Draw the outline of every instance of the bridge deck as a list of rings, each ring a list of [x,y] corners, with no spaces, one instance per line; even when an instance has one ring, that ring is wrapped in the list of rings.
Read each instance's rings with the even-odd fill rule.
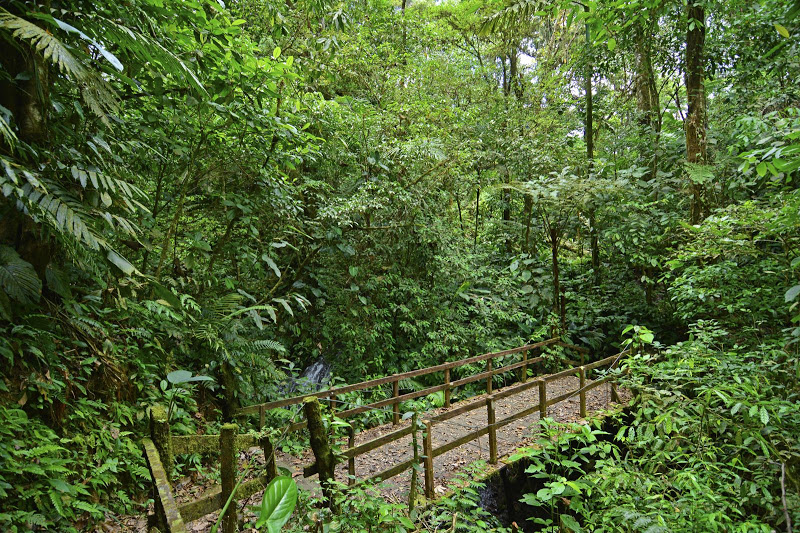
[[[468,465],[481,459],[488,460],[488,437],[484,436],[434,458],[435,492],[442,493],[446,484]],[[411,436],[407,435],[355,458],[356,474],[357,479],[368,478],[392,466],[412,458]],[[487,426],[487,408],[483,406],[451,419],[436,423],[432,431],[434,448],[453,441],[473,431]],[[535,428],[540,416],[537,412],[497,430],[498,457],[503,457],[535,440]],[[498,420],[538,403],[538,389],[534,387],[521,393],[497,400],[495,404],[496,414]],[[400,500],[406,497],[409,489],[411,473],[407,471],[381,483],[381,491],[388,500]],[[579,399],[577,395],[548,408],[548,416],[560,422],[571,422],[579,420]],[[607,407],[611,403],[610,384],[604,384],[586,392],[588,413]],[[312,453],[308,450],[300,459],[278,452],[278,459],[280,464],[291,469],[299,482],[302,478],[302,467],[315,461]],[[578,389],[578,379],[574,376],[565,376],[548,384],[547,396],[552,398]],[[356,435],[355,444],[358,445],[409,425],[411,420],[406,420],[396,427],[390,423],[367,430]],[[339,482],[347,483],[347,462],[338,464],[336,475]],[[421,420],[448,411],[445,407],[419,415]],[[482,400],[485,394],[462,401],[471,403]],[[315,485],[317,476],[304,480]],[[422,436],[420,431],[418,444],[422,454]],[[463,402],[459,402],[449,409],[459,407]]]

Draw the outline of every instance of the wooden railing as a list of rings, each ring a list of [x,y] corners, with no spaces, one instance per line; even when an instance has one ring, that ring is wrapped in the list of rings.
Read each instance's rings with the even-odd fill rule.
[[[263,474],[241,484],[233,497],[234,501],[245,499],[264,489],[278,473],[272,445],[268,437],[244,434],[239,435],[237,424],[226,424],[221,427],[219,435],[172,436],[167,418],[167,411],[161,406],[152,406],[151,411],[151,437],[143,439],[143,446],[153,482],[154,515],[148,517],[148,529],[156,528],[163,533],[186,533],[185,523],[222,509],[232,494],[236,484],[238,451],[259,445],[264,452],[265,462]],[[175,455],[179,454],[220,452],[220,484],[210,489],[198,499],[178,505],[172,489],[171,480]],[[237,516],[237,505],[231,504],[224,515],[221,531],[225,533],[236,532]]]
[[[553,338],[509,350],[479,355],[422,369],[247,407],[236,413],[237,418],[246,415],[259,414],[259,429],[264,427],[267,410],[301,404],[306,398],[329,399],[333,409],[336,397],[351,392],[391,384],[393,392],[390,398],[336,412],[336,417],[345,418],[373,409],[381,409],[391,405],[394,425],[400,424],[400,403],[444,390],[444,405],[448,410],[424,420],[423,453],[362,480],[386,480],[412,467],[416,461],[423,461],[426,497],[433,498],[433,458],[489,434],[490,463],[498,462],[496,430],[536,412],[543,418],[547,416],[547,408],[577,394],[580,398],[580,416],[586,417],[586,392],[608,381],[611,375],[587,384],[587,372],[605,365],[613,366],[621,359],[622,353],[584,365],[586,349]],[[241,484],[233,497],[237,501],[247,498],[265,488],[277,474],[274,450],[270,438],[247,434],[239,435],[237,424],[222,425],[219,435],[171,436],[166,409],[155,405],[151,409],[151,435],[142,441],[152,479],[155,514],[148,517],[149,527],[156,528],[163,533],[186,533],[186,523],[222,509],[232,494],[236,483],[237,451],[259,445],[264,450],[265,470],[261,475]],[[171,480],[175,454],[216,452],[220,453],[221,483],[196,500],[178,505],[172,489]],[[528,367],[542,361],[542,356],[530,358],[529,353],[554,345],[574,350],[580,354],[580,365],[553,374],[528,380]],[[434,448],[432,436],[436,425],[484,406],[488,409],[486,426]],[[356,481],[355,461],[357,457],[417,431],[416,425],[410,425],[355,446],[355,434],[351,427],[347,448],[340,453],[340,458],[347,460],[350,485]],[[538,386],[538,404],[523,406],[518,412],[496,421],[495,402],[526,391]],[[451,406],[451,394],[454,388],[485,379],[487,396],[475,401],[463,401],[456,407]],[[436,372],[443,372],[443,383],[404,395],[399,393],[401,380],[432,374]],[[570,375],[579,375],[579,388],[554,398],[547,397],[547,384]],[[450,372],[463,366],[484,361],[486,365],[485,371],[453,381]],[[518,383],[493,392],[494,376],[520,369]],[[230,505],[223,517],[222,533],[233,533],[236,527],[236,505]],[[495,368],[494,360],[522,352],[522,360]],[[285,430],[296,431],[306,427],[307,421],[290,424]],[[317,472],[316,463],[304,467],[304,477]],[[618,400],[615,386],[612,381],[612,395]]]
[[[264,427],[267,410],[302,404],[304,399],[310,397],[333,400],[330,407],[335,410],[337,397],[346,393],[378,387],[392,383],[392,397],[368,404],[337,412],[336,416],[342,419],[371,410],[391,405],[393,409],[393,424],[398,425],[400,417],[400,403],[444,390],[444,407],[450,407],[452,390],[457,387],[485,379],[487,393],[491,393],[493,388],[493,376],[520,369],[520,381],[526,381],[528,366],[541,362],[544,358],[538,357],[529,360],[529,352],[539,350],[547,346],[556,345],[571,349],[580,354],[581,363],[583,363],[587,349],[566,343],[557,338],[552,338],[547,340],[503,351],[488,353],[438,365],[326,390],[303,394],[280,400],[245,407],[237,412],[236,416],[259,414],[259,427]],[[401,381],[431,374],[437,372],[443,372],[443,380],[441,384],[404,394],[399,394]],[[451,370],[482,361],[486,361],[486,371],[451,382]],[[522,352],[522,361],[494,369],[493,360]],[[289,431],[296,431],[306,427],[306,420],[289,425]]]
[[[488,434],[489,438],[489,463],[497,464],[497,430],[513,422],[527,417],[538,411],[541,419],[547,417],[547,408],[576,395],[580,398],[579,410],[581,418],[586,416],[586,393],[604,383],[611,381],[611,392],[613,401],[620,401],[613,379],[613,374],[587,384],[587,372],[605,366],[615,367],[625,351],[595,362],[570,368],[557,373],[539,377],[534,380],[526,380],[493,393],[487,384],[489,395],[476,401],[470,401],[422,421],[425,427],[423,438],[423,466],[425,473],[425,493],[427,498],[433,498],[433,459]],[[483,407],[487,409],[487,425],[437,447],[433,447],[433,428],[438,424]],[[411,434],[417,429],[411,425],[355,446],[351,431],[348,448],[340,452],[340,456],[348,461],[349,484],[355,483],[355,458]],[[495,402],[521,393],[534,387],[538,388],[538,404],[525,406],[517,412],[500,420],[495,419]],[[579,379],[578,388],[548,399],[547,384],[571,375],[577,375]],[[412,467],[416,461],[413,457],[360,481],[384,481],[399,474]],[[496,372],[507,371],[535,361],[529,360],[472,376],[479,379]],[[315,474],[317,470],[316,463],[304,467],[304,477]],[[551,340],[527,347],[561,343]],[[498,352],[504,354],[514,353],[520,349]],[[473,361],[477,358],[470,358],[463,361]]]

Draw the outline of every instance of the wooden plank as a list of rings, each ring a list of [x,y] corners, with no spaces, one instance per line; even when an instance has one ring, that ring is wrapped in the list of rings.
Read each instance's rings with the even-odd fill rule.
[[[223,505],[221,493],[221,488],[218,484],[209,489],[199,498],[190,502],[183,504],[179,507],[181,513],[187,522],[190,522],[221,509]]]
[[[219,435],[190,435],[188,436],[173,436],[172,439],[174,454],[210,453],[219,451]],[[236,435],[235,442],[236,449],[243,450],[259,445],[257,437],[253,435],[245,434]]]
[[[399,474],[410,468],[414,462],[414,458],[410,459],[383,471],[370,477],[365,479],[364,481],[369,481],[386,480]]]
[[[626,350],[619,353],[608,357],[598,361],[585,365],[585,369],[588,371],[614,362],[619,357],[621,361],[621,356],[630,350]]]
[[[166,519],[169,532],[164,533],[185,533],[186,529],[184,521],[176,502],[170,484],[156,448],[153,442],[150,438],[144,438],[142,441],[148,466],[151,474],[161,508]]]
[[[366,381],[359,383],[322,391],[311,393],[246,407],[238,411],[237,415],[257,414],[261,405],[266,409],[272,409],[301,403],[304,398],[309,396],[319,398],[329,397],[390,383],[395,380],[403,380],[458,367],[496,357],[502,357],[526,350],[536,349],[556,343],[560,339],[552,338],[540,342],[502,351],[483,354],[434,366]]]
[[[340,455],[349,459],[373,450],[383,445],[394,441],[411,434],[412,430],[410,425],[399,430],[388,433],[382,436],[363,443],[357,446],[353,446],[341,452]]]
[[[211,513],[215,512],[221,509],[224,504],[222,500],[220,485],[215,485],[209,489],[198,499],[180,505],[179,508],[181,514],[186,522],[191,522]],[[239,501],[246,499],[267,487],[270,481],[269,475],[263,475],[247,481],[241,484],[236,492],[235,499]]]

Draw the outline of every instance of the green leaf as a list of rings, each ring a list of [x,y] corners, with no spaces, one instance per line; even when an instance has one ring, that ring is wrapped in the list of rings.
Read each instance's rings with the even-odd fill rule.
[[[289,519],[296,505],[298,494],[297,486],[292,478],[287,476],[279,476],[272,480],[264,493],[259,516],[255,526],[257,530],[265,526],[270,533],[275,533],[279,532],[281,528]]]
[[[276,47],[273,51],[273,58],[276,59],[280,56],[281,52],[281,47]]]
[[[787,38],[791,37],[788,31],[783,25],[775,23],[774,26],[780,35],[786,38]]]
[[[614,50],[616,47],[616,41],[614,38],[610,38],[607,43],[607,44],[609,51],[614,51]]]
[[[769,421],[769,415],[765,407],[762,406],[760,409],[760,421],[761,421],[763,425],[767,425]]]
[[[582,529],[579,524],[572,515],[562,514],[560,518],[562,526],[566,526],[571,531],[577,533],[581,533]]]
[[[167,374],[167,379],[170,383],[175,384],[181,384],[187,382],[191,379],[192,375],[191,371],[181,370],[176,370]]]
[[[278,278],[282,277],[281,276],[281,272],[278,267],[274,261],[269,255],[265,253],[265,254],[262,255],[262,258],[273,271]]]
[[[23,260],[13,248],[0,244],[0,287],[10,298],[26,304],[38,303],[42,287],[42,283],[31,264]]]
[[[790,302],[797,298],[798,294],[800,294],[800,284],[799,284],[792,287],[786,291],[785,296],[785,302]]]
[[[135,273],[136,271],[135,267],[125,259],[118,254],[114,250],[109,250],[107,257],[111,262],[121,270],[124,274],[129,276]]]

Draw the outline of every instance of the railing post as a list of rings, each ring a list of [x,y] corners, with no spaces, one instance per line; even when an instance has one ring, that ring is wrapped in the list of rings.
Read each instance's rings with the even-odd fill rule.
[[[432,431],[432,424],[430,420],[424,420],[425,432],[423,445],[424,461],[425,495],[426,499],[431,500],[434,498],[434,481],[433,458]]]
[[[409,492],[409,501],[408,505],[409,509],[409,516],[413,512],[416,505],[417,489],[417,482],[419,463],[419,455],[417,434],[418,428],[418,417],[416,411],[414,411],[411,419],[412,429],[412,437],[413,459],[411,477],[411,484]]]
[[[393,404],[393,425],[398,425],[400,421],[399,402],[395,401]],[[399,394],[399,380],[395,380],[393,383],[393,398],[398,398]]]
[[[220,429],[220,434],[219,438],[221,469],[220,468],[221,480],[221,499],[224,505],[232,495],[236,480],[236,458],[235,439],[238,427],[236,424],[225,424]],[[234,495],[234,499],[228,507],[223,517],[222,533],[235,533],[237,529],[237,507]]]
[[[451,403],[451,399],[450,376],[450,369],[446,368],[444,371],[444,382],[445,386],[444,393],[444,407],[449,408]]]
[[[486,401],[487,405],[487,418],[489,433],[489,456],[490,454],[489,463],[492,464],[496,464],[498,460],[497,453],[497,441],[495,421],[495,411],[494,400],[492,396],[489,396]]]
[[[355,468],[355,456],[348,458],[348,485],[353,485],[355,482],[355,477],[356,473]],[[353,448],[355,445],[355,429],[351,423],[348,428],[348,448]]]
[[[488,358],[486,368],[489,373],[491,374],[487,377],[486,390],[487,395],[492,393],[492,386],[493,376],[491,373],[493,369],[493,358]]]
[[[539,390],[539,402],[540,420],[546,418],[547,414],[547,404],[546,382],[544,378],[539,378],[538,388]]]
[[[586,393],[584,389],[586,385],[586,371],[584,366],[579,367],[579,386],[580,394],[579,392],[580,400],[580,417],[585,419],[586,415]]]
[[[324,499],[329,508],[334,510],[336,506],[333,496],[333,482],[335,478],[335,457],[332,451],[321,413],[321,403],[314,397],[307,397],[303,400],[310,438],[310,445],[314,454]]]
[[[266,422],[265,417],[266,419],[266,409],[264,405],[260,405],[262,406],[259,406],[259,425],[258,430],[261,431],[261,429],[265,426]]]
[[[268,479],[270,481],[278,476],[277,465],[275,458],[274,449],[271,440],[269,436],[265,436],[260,439],[260,444],[264,453],[265,463],[265,468]]]
[[[164,406],[157,404],[150,407],[150,429],[151,437],[158,453],[164,470],[168,479],[171,484],[174,466],[174,458],[171,431],[168,418],[168,413]]]
[[[527,380],[527,366],[528,354],[528,350],[525,350],[521,353],[523,353],[523,362],[525,363],[521,368],[521,372],[520,381],[524,384]]]

